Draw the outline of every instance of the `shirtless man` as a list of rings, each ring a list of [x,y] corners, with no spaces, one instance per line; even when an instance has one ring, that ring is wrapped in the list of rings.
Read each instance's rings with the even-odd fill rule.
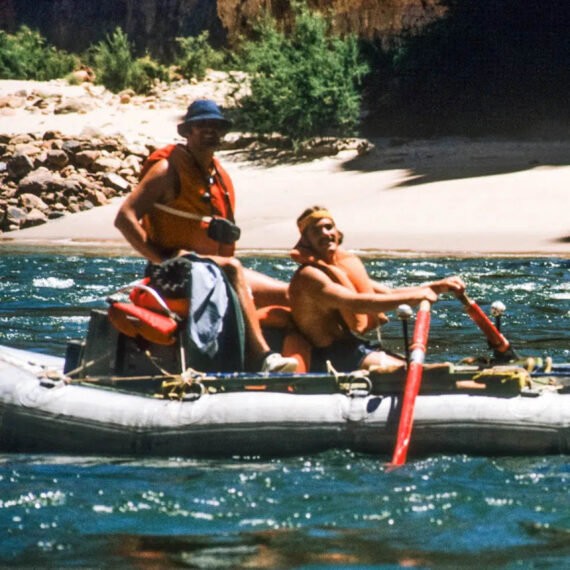
[[[379,316],[380,322],[385,319],[383,312],[395,309],[400,304],[416,305],[425,299],[435,303],[439,294],[449,292],[462,292],[466,289],[463,281],[455,276],[421,286],[391,289],[365,277],[366,283],[361,278],[366,271],[360,260],[341,247],[342,233],[337,229],[333,217],[324,207],[315,206],[304,211],[296,221],[302,236],[292,253],[293,259],[301,263],[290,282],[289,293],[293,319],[300,331],[312,343],[311,371],[326,371],[326,361],[330,360],[335,368],[342,371],[377,368],[388,369],[404,366],[404,361],[376,349],[355,336],[352,332],[364,332],[353,317]]]
[[[150,167],[144,173],[139,185],[125,200],[117,214],[115,224],[133,248],[154,264],[192,251],[213,260],[224,271],[235,290],[243,312],[246,329],[246,342],[247,360],[251,369],[269,372],[289,372],[295,369],[296,361],[271,351],[263,336],[256,314],[253,295],[259,304],[288,304],[286,284],[245,268],[234,256],[237,227],[233,222],[235,201],[232,180],[213,155],[231,124],[212,100],[197,100],[189,106],[184,122],[178,125],[178,133],[186,139],[186,144],[171,145],[150,157]],[[212,218],[221,224],[221,235],[212,236],[208,229]]]

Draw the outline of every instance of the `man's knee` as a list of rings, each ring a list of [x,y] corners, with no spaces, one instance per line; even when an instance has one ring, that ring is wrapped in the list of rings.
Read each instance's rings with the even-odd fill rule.
[[[226,257],[228,258],[223,258],[217,263],[227,276],[230,282],[234,283],[243,273],[243,267],[241,263],[237,258],[233,257]]]
[[[393,370],[405,366],[405,361],[389,355],[383,351],[372,351],[363,360],[361,364],[361,368],[366,369]]]

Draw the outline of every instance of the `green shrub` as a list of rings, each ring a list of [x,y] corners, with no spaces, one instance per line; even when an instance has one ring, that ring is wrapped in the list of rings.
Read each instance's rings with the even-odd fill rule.
[[[48,80],[63,77],[73,71],[79,63],[78,58],[66,52],[47,45],[45,40],[37,31],[33,31],[24,25],[14,35],[0,31],[0,79]]]
[[[334,135],[347,136],[355,133],[359,119],[360,95],[358,88],[361,79],[368,69],[360,59],[357,41],[353,35],[342,39],[331,34],[329,21],[323,16],[308,9],[305,4],[295,4],[295,20],[292,30],[287,34],[279,28],[276,21],[266,14],[256,28],[257,39],[244,43],[239,59],[239,67],[248,72],[250,94],[238,100],[238,126],[259,133],[277,132],[291,137],[295,142],[319,135]]]
[[[224,54],[212,48],[209,42],[209,32],[205,31],[195,37],[176,38],[178,49],[178,55],[175,59],[175,63],[181,76],[189,80],[193,78],[201,80],[205,77],[207,68],[217,68],[222,65],[224,58]]]
[[[128,79],[128,86],[132,88],[136,93],[148,93],[153,86],[158,81],[164,81],[168,82],[170,79],[170,74],[168,68],[155,61],[147,55],[136,59],[133,63]]]
[[[116,93],[131,87],[136,93],[147,93],[156,80],[168,80],[168,71],[165,67],[146,56],[142,58],[134,59],[133,54],[133,47],[126,34],[118,26],[111,36],[107,35],[105,40],[100,42],[91,48],[90,53],[95,73],[97,83],[102,84],[111,91]]]
[[[111,36],[107,35],[105,40],[100,42],[91,48],[94,69],[97,83],[102,84],[108,89],[114,92],[118,92],[128,87],[128,80],[133,64],[132,47],[127,35],[118,26]]]

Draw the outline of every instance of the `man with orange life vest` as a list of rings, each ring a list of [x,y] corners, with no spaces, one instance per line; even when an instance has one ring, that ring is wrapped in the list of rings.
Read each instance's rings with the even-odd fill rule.
[[[286,372],[295,370],[296,361],[271,351],[263,336],[255,310],[254,298],[258,304],[288,304],[286,284],[246,268],[233,256],[240,229],[234,224],[235,198],[233,184],[228,174],[214,156],[222,137],[231,125],[231,121],[224,117],[219,107],[211,100],[197,100],[190,105],[184,120],[178,127],[179,134],[186,138],[186,144],[170,145],[153,153],[145,164],[140,184],[125,200],[115,219],[115,225],[134,248],[152,263],[158,263],[191,251],[211,259],[220,266],[234,288],[243,311],[246,328],[246,344],[247,360],[251,369],[272,372]]]
[[[292,259],[301,264],[292,278],[289,289],[292,317],[298,329],[313,345],[311,356],[311,371],[321,372],[326,370],[326,361],[330,360],[335,368],[342,371],[376,368],[389,369],[404,366],[403,361],[382,351],[357,337],[353,333],[362,333],[387,320],[383,312],[394,309],[402,303],[417,305],[424,299],[435,302],[440,293],[465,291],[464,281],[455,276],[422,286],[397,289],[391,289],[370,279],[360,259],[341,247],[343,235],[337,228],[330,212],[321,206],[314,206],[304,211],[296,221],[302,237],[291,252]]]

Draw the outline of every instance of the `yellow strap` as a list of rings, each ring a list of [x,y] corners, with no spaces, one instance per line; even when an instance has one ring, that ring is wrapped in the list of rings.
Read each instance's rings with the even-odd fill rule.
[[[499,384],[505,387],[513,385],[517,386],[519,391],[531,385],[531,380],[530,373],[522,367],[512,366],[498,366],[491,368],[482,370],[471,379],[474,381],[481,381],[485,383],[492,380],[498,380]]]

